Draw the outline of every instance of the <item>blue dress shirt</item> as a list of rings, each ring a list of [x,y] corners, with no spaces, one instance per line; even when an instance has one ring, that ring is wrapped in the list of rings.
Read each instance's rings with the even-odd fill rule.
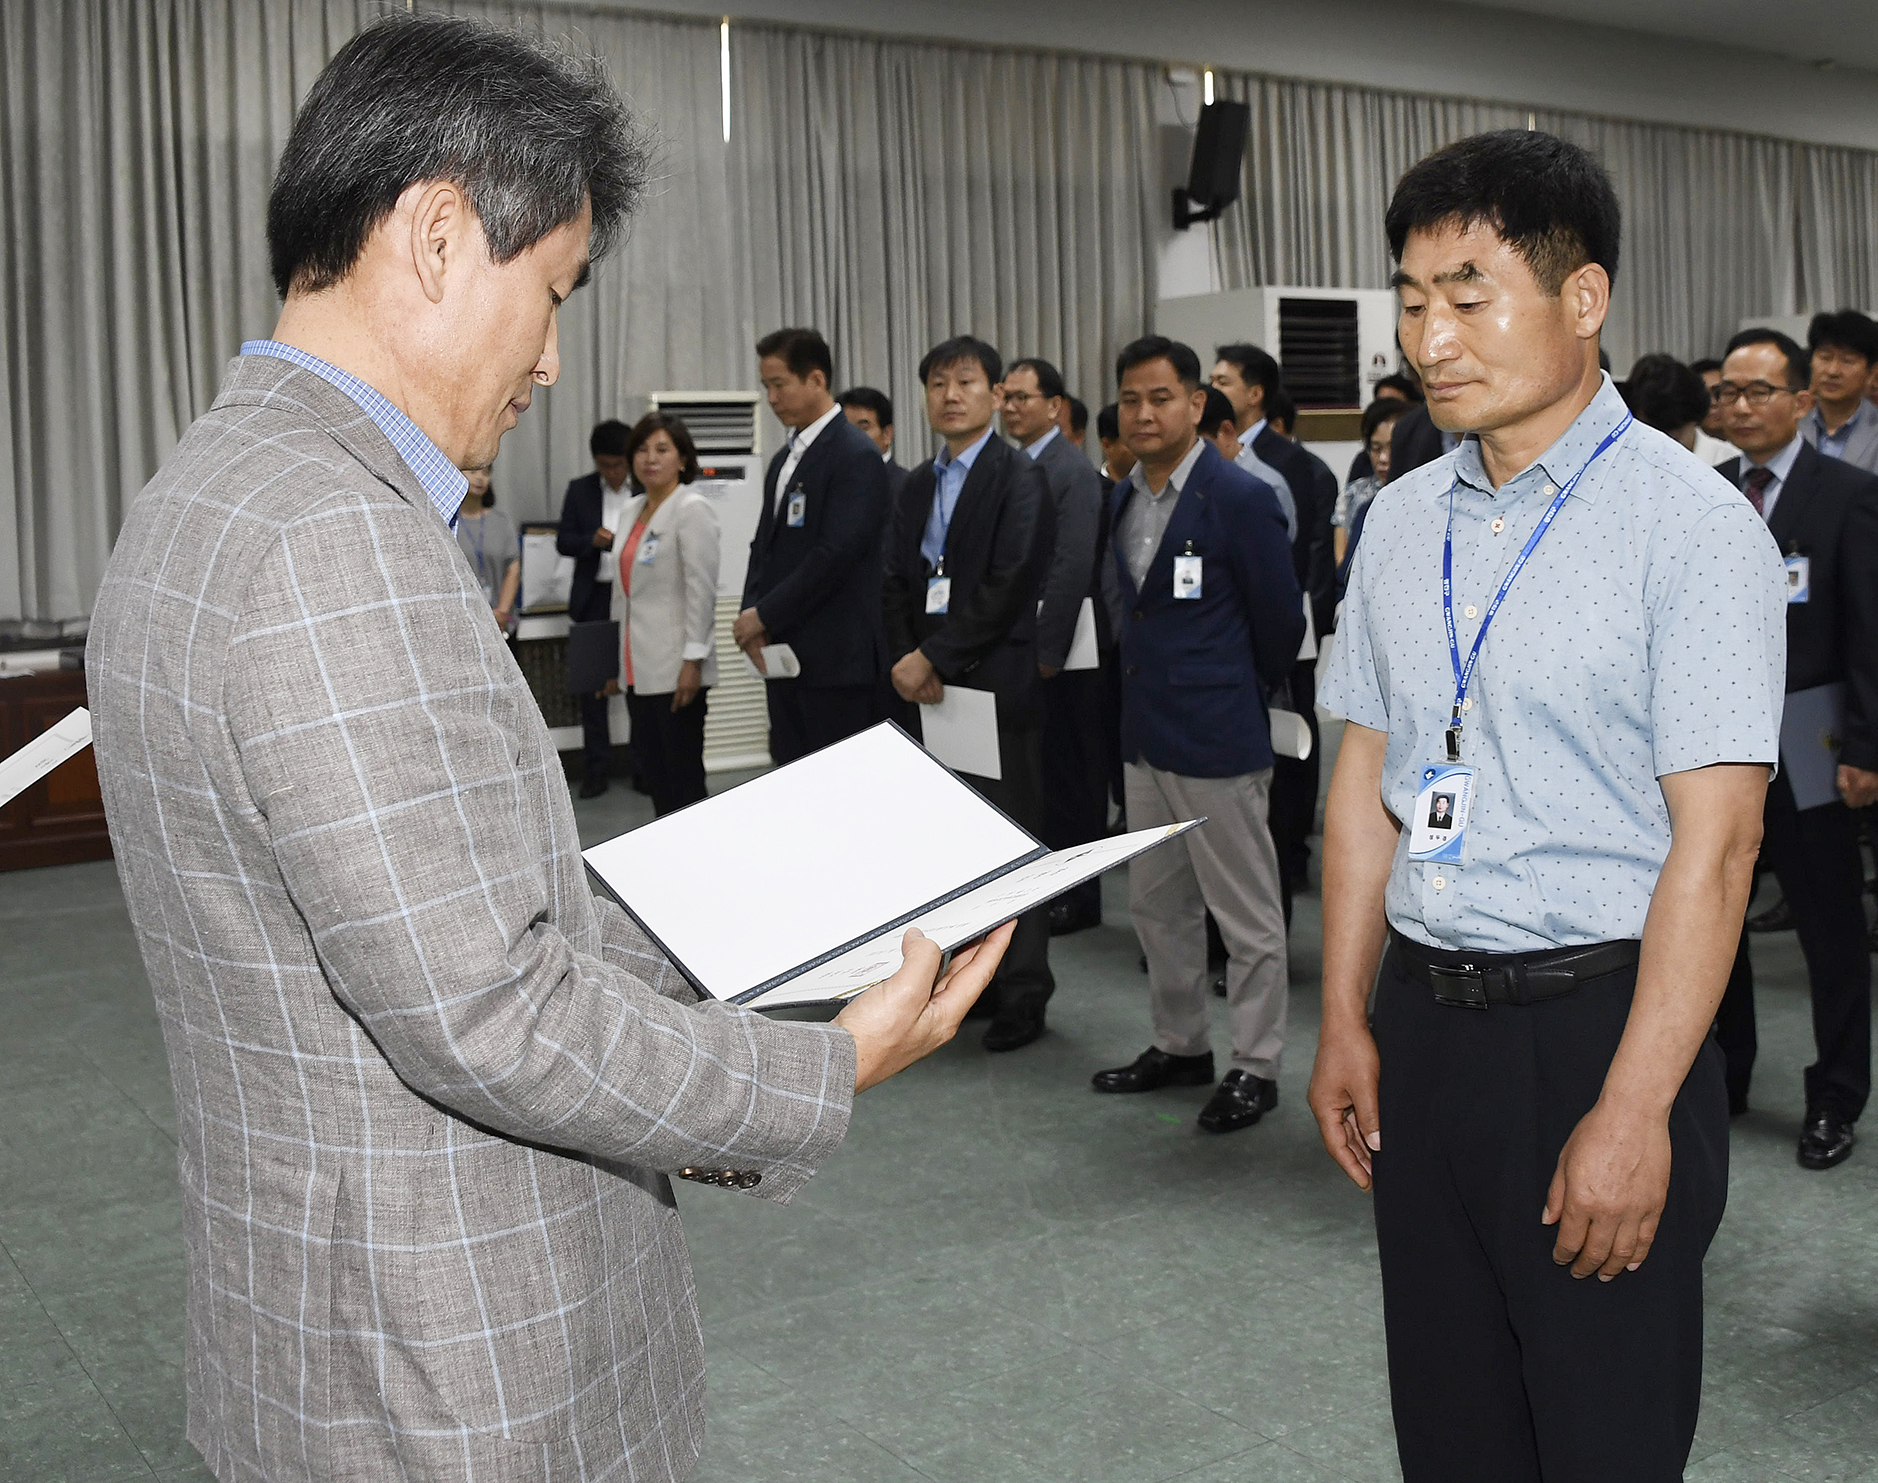
[[[1478,768],[1465,865],[1409,861],[1404,826],[1386,892],[1387,917],[1396,930],[1424,943],[1455,950],[1522,952],[1639,937],[1670,840],[1670,820],[1658,778],[1716,763],[1776,763],[1785,678],[1786,619],[1783,564],[1775,541],[1739,491],[1667,436],[1636,423],[1586,473],[1516,581],[1491,626],[1470,689],[1461,760]],[[1357,724],[1388,734],[1382,796],[1394,818],[1409,823],[1425,766],[1442,761],[1455,684],[1441,607],[1442,549],[1452,486],[1455,625],[1464,658],[1494,591],[1556,494],[1627,414],[1608,375],[1591,403],[1534,465],[1493,491],[1473,435],[1455,451],[1386,485],[1369,506],[1319,703]]]
[[[1853,434],[1874,418],[1878,418],[1878,410],[1865,400],[1861,400],[1854,412],[1835,433],[1827,433],[1821,411],[1816,407],[1808,414],[1815,436],[1814,440],[1819,453],[1844,460],[1849,441]]]
[[[269,340],[256,340],[242,343],[240,355],[263,355],[287,361],[327,381],[355,402],[385,435],[409,467],[440,516],[454,528],[468,479],[404,413],[366,382],[297,347]]]
[[[945,447],[934,460],[936,485],[929,517],[922,535],[920,551],[929,567],[937,568],[944,551],[947,534],[961,492],[973,464],[995,432],[989,425],[981,438],[954,459]]]

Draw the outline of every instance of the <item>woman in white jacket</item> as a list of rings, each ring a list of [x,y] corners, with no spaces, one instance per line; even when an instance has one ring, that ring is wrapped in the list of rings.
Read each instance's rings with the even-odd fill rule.
[[[681,419],[654,410],[633,427],[626,448],[636,493],[621,514],[613,608],[623,635],[622,669],[633,741],[658,816],[706,797],[703,751],[707,691],[718,679],[713,638],[721,540],[717,514],[705,496],[688,488],[701,472],[693,440]],[[609,682],[609,694],[617,691],[620,682]]]

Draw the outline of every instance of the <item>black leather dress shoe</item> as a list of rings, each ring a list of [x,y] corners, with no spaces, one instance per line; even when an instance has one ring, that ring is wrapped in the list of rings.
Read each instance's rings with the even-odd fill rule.
[[[1023,1014],[1001,1014],[993,1018],[982,1039],[984,1050],[994,1053],[1012,1051],[1034,1042],[1044,1034],[1046,1027],[1044,1015],[1038,1012]]]
[[[1066,935],[1102,925],[1099,910],[1092,911],[1067,901],[1059,900],[1050,906],[1048,914],[1050,936]]]
[[[1199,1126],[1206,1131],[1217,1133],[1236,1131],[1256,1123],[1264,1113],[1275,1108],[1278,1101],[1278,1090],[1275,1081],[1259,1078],[1241,1069],[1234,1069],[1227,1073],[1197,1119]]]
[[[1797,1156],[1801,1166],[1811,1170],[1825,1170],[1844,1162],[1849,1156],[1855,1144],[1854,1124],[1829,1109],[1809,1115],[1799,1141]]]
[[[1762,912],[1749,916],[1746,921],[1747,930],[1754,933],[1766,933],[1792,930],[1794,923],[1791,906],[1784,898]]]
[[[579,798],[584,799],[590,799],[600,796],[609,790],[609,782],[605,776],[586,778],[582,783],[579,790]]]
[[[1211,1085],[1215,1078],[1213,1057],[1210,1051],[1198,1056],[1174,1056],[1151,1046],[1129,1065],[1096,1072],[1092,1078],[1093,1089],[1106,1093],[1139,1093],[1171,1086]]]

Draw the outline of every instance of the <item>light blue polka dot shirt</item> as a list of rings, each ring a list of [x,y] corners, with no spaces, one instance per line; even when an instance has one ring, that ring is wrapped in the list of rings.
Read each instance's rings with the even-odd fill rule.
[[[1409,861],[1404,827],[1385,894],[1388,921],[1405,936],[1445,949],[1519,953],[1639,937],[1672,832],[1659,777],[1723,762],[1775,764],[1785,681],[1785,580],[1778,546],[1740,491],[1668,437],[1636,422],[1585,474],[1521,573],[1493,621],[1470,685],[1461,761],[1478,768],[1464,865]],[[1369,511],[1319,704],[1357,724],[1387,733],[1383,801],[1398,820],[1411,821],[1423,767],[1442,761],[1455,686],[1441,604],[1442,550],[1450,485],[1454,486],[1454,617],[1463,662],[1494,592],[1555,495],[1627,413],[1608,375],[1591,404],[1533,466],[1493,492],[1475,439],[1381,490]]]

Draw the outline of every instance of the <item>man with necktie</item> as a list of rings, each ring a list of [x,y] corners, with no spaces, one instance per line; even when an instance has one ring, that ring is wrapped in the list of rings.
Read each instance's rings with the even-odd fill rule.
[[[1853,809],[1878,800],[1878,479],[1809,445],[1803,430],[1813,413],[1805,351],[1780,332],[1756,327],[1733,337],[1713,397],[1740,457],[1718,466],[1718,472],[1738,485],[1780,546],[1788,573],[1786,690],[1790,698],[1822,686],[1844,686],[1835,797],[1798,807],[1790,756],[1767,792],[1761,862],[1778,876],[1807,965],[1817,1059],[1805,1072],[1805,1115],[1797,1156],[1802,1167],[1823,1171],[1849,1158],[1870,1085],[1870,962],[1863,901],[1863,867]],[[1744,931],[1718,1017],[1731,1112],[1744,1113],[1757,1046],[1749,934]]]

